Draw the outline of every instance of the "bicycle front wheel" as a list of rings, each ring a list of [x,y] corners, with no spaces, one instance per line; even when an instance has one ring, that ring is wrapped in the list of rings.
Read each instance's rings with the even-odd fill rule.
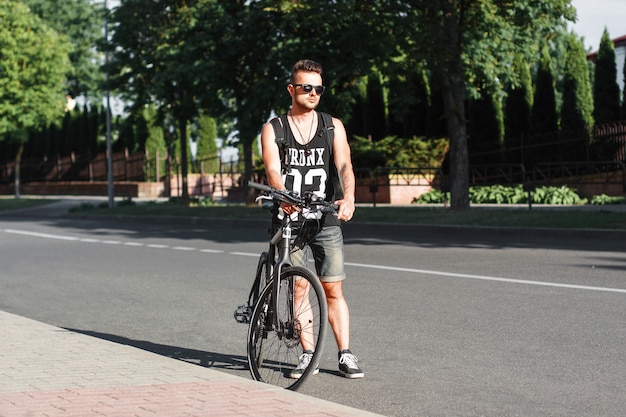
[[[263,290],[267,285],[271,278],[272,270],[272,263],[270,263],[269,254],[268,252],[263,252],[260,256],[257,266],[257,269],[255,279],[251,293],[249,306],[252,308],[256,305]]]
[[[248,332],[248,361],[253,379],[295,391],[316,369],[322,353],[324,336],[328,322],[328,312],[325,294],[321,282],[310,270],[300,267],[288,267],[282,271],[279,283],[279,296],[277,302],[273,302],[273,283],[267,286],[261,295],[253,313]],[[304,350],[314,351],[309,367],[296,380],[291,373],[298,365]]]

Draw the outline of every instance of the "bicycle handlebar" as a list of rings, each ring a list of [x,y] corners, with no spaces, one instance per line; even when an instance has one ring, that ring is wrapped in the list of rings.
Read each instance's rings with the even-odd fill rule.
[[[340,209],[338,205],[324,200],[317,196],[316,194],[308,192],[304,196],[300,196],[296,193],[285,190],[280,190],[267,185],[249,181],[248,186],[267,193],[275,202],[281,202],[301,207],[314,208],[322,212],[329,213],[336,213]]]

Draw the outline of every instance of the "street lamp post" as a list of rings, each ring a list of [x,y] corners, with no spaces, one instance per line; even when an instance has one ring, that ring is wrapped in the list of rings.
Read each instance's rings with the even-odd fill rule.
[[[107,0],[104,0],[105,18],[105,40],[106,44],[105,57],[106,87],[106,142],[107,164],[107,180],[108,202],[108,207],[110,208],[114,207],[114,191],[112,155],[111,136],[111,112],[110,101],[109,78],[109,74],[108,65],[109,61],[108,40],[109,42],[108,33],[108,13]]]

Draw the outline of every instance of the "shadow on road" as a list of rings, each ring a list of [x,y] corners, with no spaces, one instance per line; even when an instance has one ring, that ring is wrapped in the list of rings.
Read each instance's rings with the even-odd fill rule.
[[[222,370],[234,370],[238,371],[247,370],[247,358],[242,356],[224,354],[190,349],[174,346],[164,345],[141,340],[136,340],[116,335],[80,329],[65,328],[66,330],[109,341],[116,343],[133,347],[160,355],[187,362],[209,368],[214,368]]]
[[[384,245],[402,245],[420,247],[456,247],[471,248],[475,247],[500,249],[509,247],[520,248],[570,249],[584,251],[626,252],[626,231],[587,229],[580,230],[570,229],[470,227],[428,225],[384,224],[351,222],[344,224],[344,234],[347,244],[357,244],[369,246]],[[38,221],[49,226],[80,230],[96,236],[121,235],[132,239],[169,238],[184,240],[205,240],[219,243],[266,242],[268,238],[269,216],[267,221],[247,219],[150,218],[104,217],[74,216],[63,213],[45,214],[46,207],[16,212],[0,213],[0,220],[30,223]]]

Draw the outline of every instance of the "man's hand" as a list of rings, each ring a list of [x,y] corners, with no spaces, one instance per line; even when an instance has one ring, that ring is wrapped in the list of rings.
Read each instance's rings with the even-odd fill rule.
[[[280,205],[281,208],[286,215],[291,215],[292,213],[301,211],[300,207],[296,206],[286,203],[281,202]]]
[[[338,216],[337,216],[339,220],[347,221],[351,220],[354,214],[355,210],[355,205],[353,199],[349,199],[343,198],[345,199],[335,201],[335,204],[339,205]]]

